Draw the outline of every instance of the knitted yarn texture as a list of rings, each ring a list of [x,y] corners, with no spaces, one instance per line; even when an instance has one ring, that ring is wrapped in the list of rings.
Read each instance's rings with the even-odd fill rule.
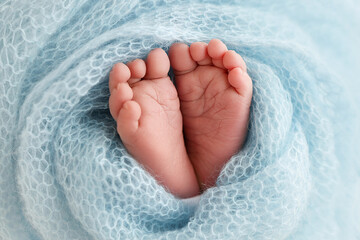
[[[169,239],[360,239],[360,193],[359,130],[360,50],[358,44],[360,40],[360,5],[354,0],[341,1],[235,0],[88,0],[47,1],[5,0],[0,5],[0,240],[43,240]],[[248,137],[244,146],[223,168],[215,186],[202,193],[198,206],[194,208],[169,193],[127,153],[116,131],[116,124],[110,115],[108,107],[108,74],[113,64],[145,57],[150,50],[160,47],[167,51],[173,42],[208,41],[213,38],[218,38],[243,56],[253,81],[253,94]]]

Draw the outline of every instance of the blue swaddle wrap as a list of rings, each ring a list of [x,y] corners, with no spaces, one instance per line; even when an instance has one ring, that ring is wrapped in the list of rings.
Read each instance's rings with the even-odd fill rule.
[[[357,44],[360,40],[360,5],[356,0],[338,1],[306,1],[178,0],[112,0],[96,1],[92,0],[44,1],[5,0],[0,5],[0,240],[111,239],[360,239],[360,165],[359,160],[360,48]],[[170,194],[126,152],[116,131],[116,125],[108,110],[108,74],[113,64],[145,57],[150,50],[157,47],[167,50],[173,42],[208,41],[213,38],[219,38],[243,56],[253,81],[254,89],[248,138],[242,150],[230,159],[217,180],[217,185],[202,194],[198,206],[193,208]]]

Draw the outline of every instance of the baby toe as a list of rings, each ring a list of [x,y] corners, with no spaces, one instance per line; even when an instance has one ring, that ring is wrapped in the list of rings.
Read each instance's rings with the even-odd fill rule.
[[[127,64],[131,74],[131,76],[128,82],[130,84],[134,84],[134,83],[139,81],[145,76],[146,72],[146,66],[145,62],[141,59],[135,59],[135,60],[128,63]]]
[[[231,70],[234,68],[240,67],[243,71],[246,71],[246,65],[244,61],[240,55],[234,51],[232,50],[230,50],[226,52],[223,58],[223,64],[226,69]]]
[[[109,104],[110,112],[112,116],[115,120],[117,120],[119,112],[125,102],[131,100],[133,97],[133,92],[131,88],[128,83],[119,83],[117,87],[112,91],[109,100]]]
[[[197,67],[197,66],[196,62],[192,59],[189,46],[183,43],[175,43],[170,47],[169,52],[169,56],[171,65],[174,70],[175,74],[179,75],[180,74],[184,74],[193,70]]]
[[[146,61],[146,74],[144,78],[149,79],[154,79],[167,77],[168,75],[169,70],[170,66],[170,62],[168,57],[165,51],[159,48],[152,50],[148,55]]]
[[[252,91],[252,81],[249,75],[245,72],[239,67],[236,67],[229,71],[228,78],[229,84],[233,87],[234,87],[237,93],[242,96],[246,98],[250,101],[251,101]]]
[[[117,130],[121,138],[126,141],[129,140],[139,127],[139,121],[141,114],[141,110],[140,106],[137,102],[133,101],[128,101],[123,104],[123,106],[120,110],[117,121]]]
[[[111,93],[116,87],[117,87],[119,83],[124,83],[128,81],[131,75],[129,68],[124,64],[122,63],[119,63],[115,64],[109,75],[109,89]]]

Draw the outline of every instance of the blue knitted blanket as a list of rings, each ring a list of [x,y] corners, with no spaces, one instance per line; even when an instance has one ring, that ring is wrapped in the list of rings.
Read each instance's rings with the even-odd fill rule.
[[[4,0],[0,5],[0,240],[43,240],[167,239],[360,239],[360,184],[359,141],[360,41],[360,4],[355,0],[338,1],[284,0],[263,1],[227,0],[76,0],[58,1]],[[198,205],[193,207],[171,195],[128,154],[122,143],[108,109],[108,74],[113,64],[145,57],[152,48],[161,47],[166,51],[173,42],[208,41],[213,38],[218,38],[243,56],[254,85],[248,137],[244,146],[223,168],[215,186],[202,194]]]

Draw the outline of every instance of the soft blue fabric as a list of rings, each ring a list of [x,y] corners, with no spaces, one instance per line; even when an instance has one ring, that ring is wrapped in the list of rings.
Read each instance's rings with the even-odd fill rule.
[[[360,239],[360,203],[359,124],[360,24],[360,3],[355,0],[339,1],[243,0],[112,0],[96,1],[86,0],[48,1],[4,0],[0,5],[0,239],[8,240],[41,239],[47,240],[62,239],[319,239]],[[206,191],[195,209],[169,194],[124,149],[108,110],[108,74],[113,64],[143,57],[153,48],[160,47],[166,50],[174,42],[208,41],[218,37],[244,57],[254,84],[254,90],[248,139],[243,149],[228,162],[218,179],[217,186]]]

